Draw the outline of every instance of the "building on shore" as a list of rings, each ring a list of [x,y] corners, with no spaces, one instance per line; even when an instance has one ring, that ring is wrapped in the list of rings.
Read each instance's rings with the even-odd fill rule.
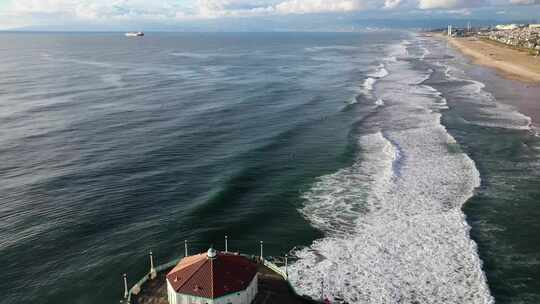
[[[265,258],[263,254],[263,241],[259,241],[260,249],[260,254],[256,255],[228,251],[228,237],[225,235],[225,251],[218,251],[211,248],[203,253],[189,256],[188,241],[184,241],[184,253],[183,258],[178,258],[156,266],[152,251],[149,255],[149,271],[130,288],[127,274],[123,275],[124,294],[120,304],[265,304],[269,303],[292,304],[316,304],[322,302],[305,295],[298,294],[294,287],[290,282],[287,269],[289,256]]]
[[[207,253],[200,254],[183,258],[166,276],[168,300],[169,304],[251,304],[256,297],[258,290],[257,265],[245,257],[233,253],[219,252],[210,247]]]
[[[527,50],[533,54],[540,55],[540,27],[535,27],[530,25],[527,27],[519,27],[515,29],[483,31],[478,33],[478,37],[485,38],[514,47],[522,49]]]
[[[498,30],[514,30],[519,28],[519,25],[515,24],[500,24],[495,26],[495,28]]]
[[[540,24],[529,24],[529,28],[532,29],[540,29]]]

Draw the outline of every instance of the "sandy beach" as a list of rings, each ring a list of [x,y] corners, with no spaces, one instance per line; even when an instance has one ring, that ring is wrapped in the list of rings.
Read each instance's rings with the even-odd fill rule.
[[[465,38],[453,38],[449,39],[444,36],[440,36],[448,40],[449,44],[474,60],[474,63],[494,68],[501,74],[508,78],[528,82],[540,83],[540,57],[533,56],[525,52],[510,48],[496,42],[483,41],[473,37]]]

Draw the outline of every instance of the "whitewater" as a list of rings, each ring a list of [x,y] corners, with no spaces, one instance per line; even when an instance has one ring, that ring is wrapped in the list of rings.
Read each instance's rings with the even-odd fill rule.
[[[324,232],[325,237],[314,241],[312,245],[295,251],[298,260],[289,268],[290,278],[297,291],[315,298],[325,297],[331,300],[355,303],[493,303],[476,245],[469,235],[470,228],[461,209],[480,184],[479,173],[473,161],[466,155],[441,123],[440,110],[447,107],[445,99],[440,92],[423,83],[434,71],[416,67],[413,61],[424,59],[426,52],[418,49],[414,38],[389,47],[385,59],[363,84],[363,90],[367,90],[376,105],[374,114],[364,121],[359,131],[357,160],[352,166],[322,177],[303,196],[305,203],[300,211],[313,225]]]

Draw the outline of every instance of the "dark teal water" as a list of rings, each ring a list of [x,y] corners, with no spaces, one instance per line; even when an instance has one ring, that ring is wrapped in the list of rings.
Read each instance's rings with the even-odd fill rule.
[[[159,264],[183,255],[184,240],[189,240],[190,253],[205,251],[210,245],[223,249],[223,235],[229,235],[229,249],[257,254],[259,240],[264,240],[266,255],[282,255],[295,247],[299,260],[290,269],[294,284],[304,293],[318,297],[323,280],[328,298],[343,297],[351,303],[492,303],[540,303],[539,164],[540,140],[529,124],[539,118],[540,88],[503,80],[490,71],[474,66],[438,41],[398,32],[368,33],[255,33],[205,34],[151,33],[142,39],[129,39],[114,33],[2,33],[0,48],[0,251],[0,303],[116,303],[123,294],[121,275],[126,271],[132,283],[148,270],[148,250],[152,250]]]
[[[258,253],[258,240],[264,240],[266,254],[283,254],[298,245],[308,245],[322,234],[311,226],[297,210],[302,203],[300,194],[310,187],[316,177],[332,172],[351,163],[355,148],[355,125],[366,115],[364,109],[352,104],[366,72],[374,68],[377,49],[399,38],[401,34],[151,34],[142,39],[128,39],[119,34],[3,33],[0,51],[0,180],[0,248],[3,270],[0,275],[1,303],[115,303],[123,294],[121,275],[126,271],[132,283],[148,270],[148,250],[153,250],[158,263],[183,255],[183,241],[189,240],[191,253],[205,250],[211,245],[222,248],[224,235],[229,234],[229,248],[248,253]]]

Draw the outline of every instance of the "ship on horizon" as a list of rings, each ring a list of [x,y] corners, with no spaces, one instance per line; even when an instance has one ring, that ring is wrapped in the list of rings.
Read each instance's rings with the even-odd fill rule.
[[[138,32],[129,32],[125,33],[125,36],[128,37],[140,37],[144,36],[144,33],[140,31]]]

